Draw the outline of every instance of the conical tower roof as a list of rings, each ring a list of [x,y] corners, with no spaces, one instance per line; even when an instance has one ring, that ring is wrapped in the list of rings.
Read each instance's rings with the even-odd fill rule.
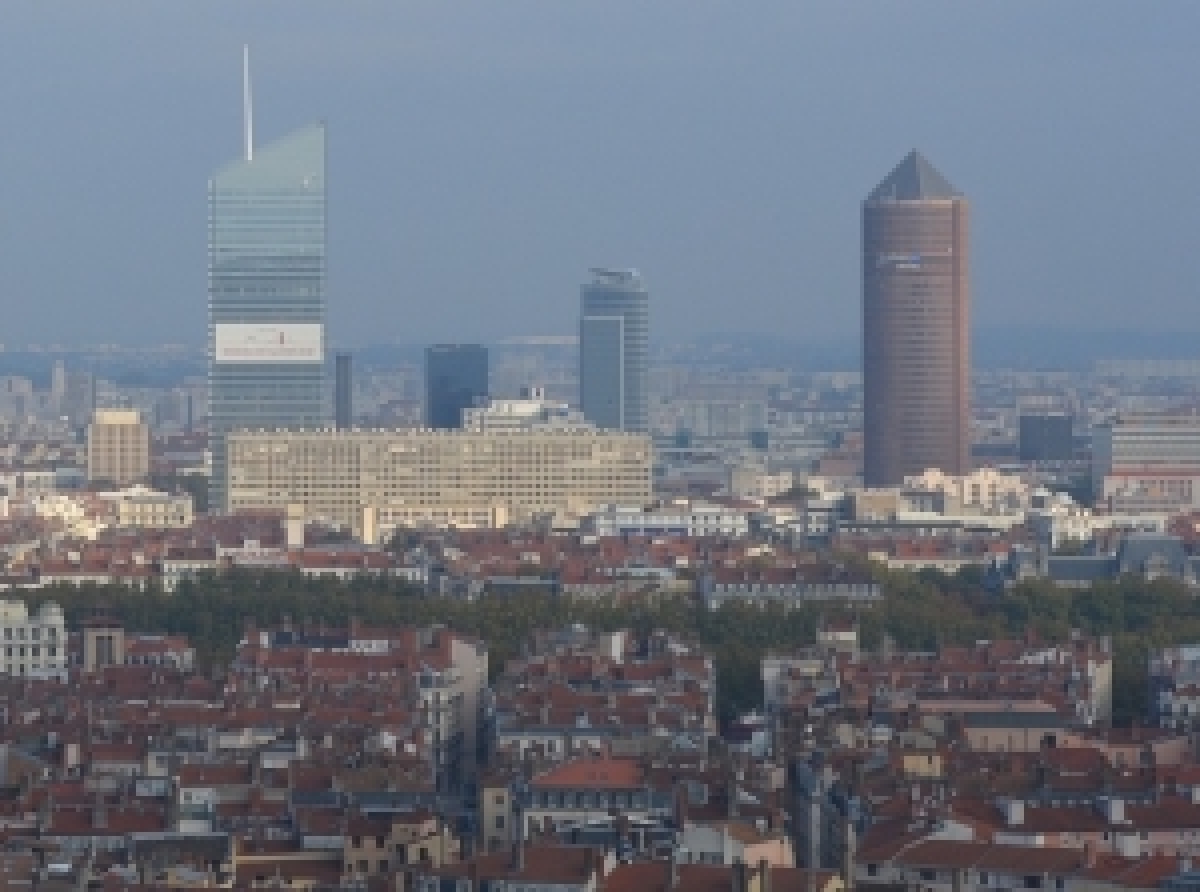
[[[867,201],[884,201],[891,200],[912,201],[928,199],[948,199],[961,197],[961,193],[914,148],[868,196]]]

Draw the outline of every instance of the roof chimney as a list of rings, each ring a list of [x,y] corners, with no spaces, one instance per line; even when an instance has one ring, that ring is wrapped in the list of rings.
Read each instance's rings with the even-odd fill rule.
[[[104,829],[108,827],[107,814],[103,798],[103,794],[98,794],[93,808],[92,821],[92,825],[93,829]]]
[[[731,874],[732,880],[732,892],[748,892],[748,881],[746,865],[741,859],[738,859],[733,862]]]

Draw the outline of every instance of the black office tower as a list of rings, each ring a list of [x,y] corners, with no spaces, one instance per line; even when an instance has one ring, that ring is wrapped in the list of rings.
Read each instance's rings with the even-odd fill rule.
[[[426,423],[428,427],[438,429],[453,429],[461,427],[463,410],[474,406],[487,399],[489,390],[488,352],[484,346],[472,344],[442,344],[426,348],[425,374],[426,382]]]
[[[1022,414],[1019,418],[1019,457],[1022,462],[1057,462],[1070,461],[1074,455],[1073,419],[1071,415],[1064,413],[1045,413],[1043,414]]]
[[[340,352],[335,355],[334,384],[334,414],[335,424],[338,429],[343,430],[353,427],[353,378],[351,353]]]

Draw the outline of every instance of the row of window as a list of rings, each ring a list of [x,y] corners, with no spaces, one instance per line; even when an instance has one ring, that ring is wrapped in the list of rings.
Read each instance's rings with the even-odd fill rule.
[[[15,648],[10,646],[5,648],[5,655],[7,659],[11,661],[14,656],[14,649],[18,652],[16,655],[23,660],[27,655],[27,648],[23,646]],[[28,656],[35,658],[41,657],[41,646],[34,645],[28,648]],[[46,657],[50,658],[54,658],[58,656],[58,648],[55,646],[46,646]]]
[[[27,629],[24,627],[19,627],[15,629],[11,627],[5,627],[3,636],[5,640],[25,640],[27,636]],[[40,640],[42,631],[40,627],[33,627],[28,630],[28,636],[30,640]],[[58,629],[53,626],[46,628],[46,638],[49,640],[57,640],[58,636]]]
[[[1020,880],[1021,888],[1030,889],[1037,889],[1050,888],[1049,878],[1039,874],[1023,875]],[[990,886],[994,881],[999,884],[1007,884],[1011,881],[1004,875],[998,875],[994,877],[988,871],[978,871],[978,886]],[[916,872],[921,882],[930,883],[942,881],[946,878],[941,876],[944,872],[933,869],[923,869]],[[1065,889],[1066,882],[1064,877],[1054,877],[1053,882],[1053,887],[1056,891]],[[867,869],[868,876],[877,876],[879,872],[879,866],[875,864],[868,864]]]

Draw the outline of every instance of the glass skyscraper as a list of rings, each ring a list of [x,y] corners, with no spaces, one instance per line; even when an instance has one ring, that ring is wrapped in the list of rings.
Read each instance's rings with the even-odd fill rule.
[[[481,345],[469,344],[443,344],[427,347],[425,357],[426,399],[426,423],[428,427],[438,429],[457,429],[463,426],[463,410],[474,407],[489,396],[489,361],[487,349]]]
[[[226,510],[227,432],[242,428],[300,428],[326,425],[324,342],[326,255],[325,126],[317,123],[255,150],[215,172],[209,183],[209,342],[210,444],[213,460],[210,494],[211,511]]]
[[[592,269],[593,280],[581,288],[580,355],[579,373],[581,410],[587,419],[599,428],[645,433],[649,430],[648,380],[649,295],[635,270]]]

